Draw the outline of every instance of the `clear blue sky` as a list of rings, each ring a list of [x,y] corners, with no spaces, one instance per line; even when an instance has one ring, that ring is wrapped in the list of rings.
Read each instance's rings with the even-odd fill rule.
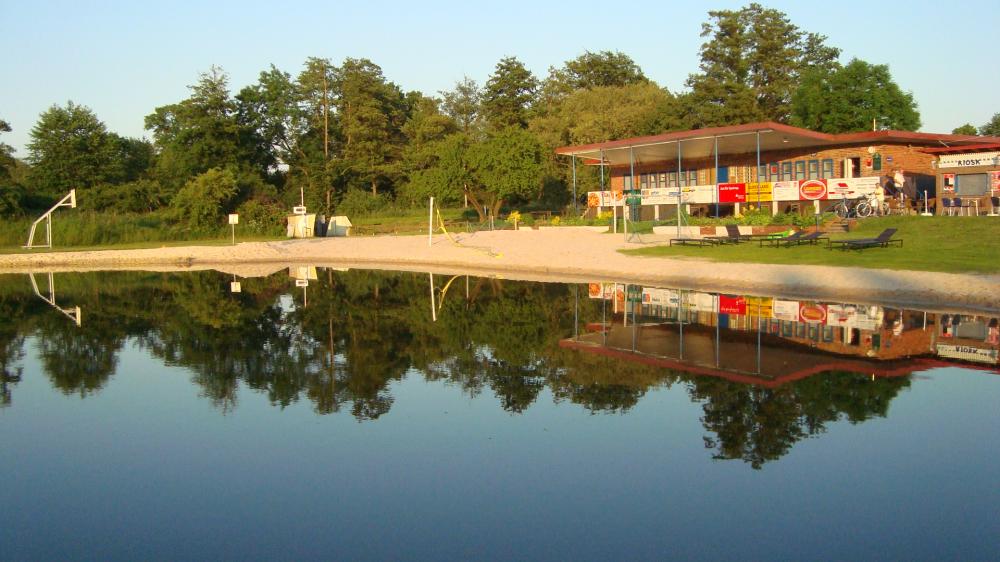
[[[0,139],[18,149],[16,156],[25,157],[29,132],[41,111],[69,100],[91,107],[111,130],[127,136],[144,136],[143,118],[156,107],[184,99],[199,73],[216,63],[229,72],[233,91],[254,82],[259,72],[272,64],[295,75],[307,56],[325,57],[337,62],[348,56],[369,58],[382,67],[385,75],[404,89],[432,94],[450,88],[466,74],[482,84],[502,56],[515,55],[541,78],[552,64],[557,66],[587,50],[619,50],[632,56],[651,79],[677,92],[688,74],[697,70],[700,25],[709,9],[737,8],[749,2],[552,2],[399,2],[357,1],[350,9],[333,2],[193,2],[178,0],[170,3],[0,0],[0,55],[3,59],[0,114],[15,130]],[[926,132],[946,132],[966,122],[981,126],[1000,110],[1000,75],[997,54],[997,0],[961,2],[843,0],[839,2],[762,2],[767,6],[783,10],[799,28],[827,35],[829,44],[842,48],[844,61],[856,56],[872,63],[888,64],[898,84],[915,95]]]

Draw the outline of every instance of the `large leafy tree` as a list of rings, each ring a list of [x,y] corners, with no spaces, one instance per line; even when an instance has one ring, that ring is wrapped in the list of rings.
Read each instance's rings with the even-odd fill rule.
[[[159,156],[157,163],[157,178],[171,191],[175,191],[192,178],[214,167],[235,167],[263,176],[275,163],[270,147],[254,127],[241,122],[238,102],[229,95],[227,73],[214,66],[206,73],[202,74],[198,82],[190,88],[192,96],[180,102],[156,108],[154,112],[146,117],[145,126],[152,131]]]
[[[505,57],[499,62],[486,84],[482,96],[482,109],[488,124],[493,130],[500,130],[509,127],[527,127],[530,110],[535,100],[539,86],[538,81],[530,71],[515,57]]]
[[[14,148],[0,141],[0,216],[7,216],[20,214],[22,206],[22,200],[24,195],[23,188],[14,181],[13,174],[17,164],[13,156]],[[12,131],[10,125],[0,118],[0,133]]]
[[[858,59],[854,59],[845,66],[831,73],[820,71],[807,74],[793,97],[793,124],[822,132],[831,133],[871,130],[874,122],[877,127],[896,130],[917,130],[921,122],[916,103],[911,93],[903,92],[893,80],[887,65],[873,65]]]
[[[627,55],[621,52],[603,51],[594,53],[588,51],[574,59],[568,61],[560,68],[550,67],[548,76],[542,86],[542,96],[544,103],[548,104],[578,90],[605,87],[620,87],[644,83],[648,80],[639,66]]]
[[[482,114],[482,94],[478,85],[474,80],[466,76],[462,80],[458,81],[452,90],[439,92],[442,97],[441,109],[446,115],[450,116],[464,133],[469,134],[481,128]]]
[[[90,109],[69,101],[65,107],[54,105],[41,114],[38,121],[31,131],[31,140],[28,145],[30,162],[32,166],[29,178],[32,187],[39,193],[54,197],[74,189],[85,191],[97,185],[120,180],[121,172],[120,145],[117,137],[109,133],[104,125]]]
[[[345,168],[348,181],[356,186],[370,188],[372,194],[378,194],[379,187],[390,187],[394,179],[395,164],[399,159],[404,139],[402,128],[407,116],[407,105],[403,94],[398,86],[386,80],[380,67],[366,59],[348,59],[336,71],[333,86],[335,105],[338,114],[341,148],[339,152],[341,163]]]
[[[1000,136],[1000,113],[996,113],[989,122],[980,127],[979,132],[980,135],[989,136]]]
[[[543,160],[543,149],[536,137],[528,131],[513,126],[491,135],[489,139],[473,146],[469,159],[473,169],[475,181],[470,184],[468,191],[469,199],[483,220],[488,208],[496,216],[505,202],[514,199],[531,199],[538,196],[542,188]]]
[[[953,129],[951,134],[966,135],[977,135],[978,133],[976,127],[969,123],[967,123]]]
[[[700,127],[732,124],[765,119],[786,122],[791,114],[791,98],[802,76],[810,70],[835,68],[839,50],[826,45],[824,36],[801,31],[782,12],[753,3],[738,10],[709,11],[709,21],[703,24],[701,36],[707,38],[700,51],[700,72],[690,76],[687,82],[692,91],[686,98],[687,114],[693,125]]]

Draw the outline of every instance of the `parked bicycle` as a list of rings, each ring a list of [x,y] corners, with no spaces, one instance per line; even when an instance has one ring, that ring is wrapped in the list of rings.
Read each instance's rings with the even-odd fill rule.
[[[868,194],[852,199],[842,198],[831,209],[840,219],[855,218],[863,218],[871,216],[880,210],[882,215],[888,214],[889,208],[888,203],[883,202],[880,204],[875,194]]]

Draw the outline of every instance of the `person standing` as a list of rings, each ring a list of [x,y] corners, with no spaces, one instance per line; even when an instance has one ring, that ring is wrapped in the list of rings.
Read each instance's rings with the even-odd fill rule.
[[[877,215],[882,215],[884,207],[885,201],[885,195],[886,191],[881,182],[876,185],[875,191],[875,195],[878,205],[877,209],[875,211]]]

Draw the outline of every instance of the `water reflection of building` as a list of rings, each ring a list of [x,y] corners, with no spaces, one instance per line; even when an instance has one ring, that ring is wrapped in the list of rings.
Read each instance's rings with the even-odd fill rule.
[[[575,337],[561,341],[561,346],[684,371],[765,385],[778,385],[826,371],[848,371],[884,377],[906,375],[933,357],[997,366],[998,350],[997,318],[945,315],[871,305],[801,301],[768,297],[719,294],[614,284],[590,284],[589,296],[603,301],[604,321],[587,325]]]

